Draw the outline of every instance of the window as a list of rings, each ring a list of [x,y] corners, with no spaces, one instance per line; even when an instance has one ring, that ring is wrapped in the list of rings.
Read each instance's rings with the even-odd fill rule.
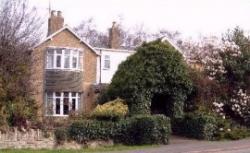
[[[109,55],[105,55],[104,58],[104,69],[110,69],[110,56]]]
[[[49,48],[47,52],[47,64],[46,68],[49,69],[60,69],[77,70],[82,70],[82,64],[83,58],[82,53],[81,51],[76,49],[60,48]]]
[[[79,109],[80,97],[80,93],[72,92],[47,92],[46,95],[46,115],[57,116],[66,116],[68,115],[70,111],[76,111]]]
[[[64,55],[64,68],[70,68],[70,50],[65,50]]]
[[[53,54],[53,50],[48,50],[47,55],[47,68],[53,68],[54,66],[53,65],[54,61]]]

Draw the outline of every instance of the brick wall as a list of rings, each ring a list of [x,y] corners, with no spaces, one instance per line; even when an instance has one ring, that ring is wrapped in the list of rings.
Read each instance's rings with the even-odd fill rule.
[[[84,44],[70,32],[68,30],[64,30],[46,42],[45,42],[36,48],[34,50],[32,55],[33,59],[32,75],[31,79],[32,83],[32,87],[34,90],[34,98],[37,102],[40,109],[39,108],[39,113],[38,115],[42,117],[44,112],[43,108],[44,100],[44,95],[45,87],[44,89],[45,80],[44,82],[45,74],[45,63],[46,49],[48,46],[69,47],[75,48],[79,48],[83,50],[83,81],[81,85],[84,90],[83,97],[82,97],[84,102],[82,110],[86,112],[89,112],[93,107],[95,99],[92,97],[90,97],[92,93],[91,87],[96,81],[96,64],[97,56],[88,46]]]

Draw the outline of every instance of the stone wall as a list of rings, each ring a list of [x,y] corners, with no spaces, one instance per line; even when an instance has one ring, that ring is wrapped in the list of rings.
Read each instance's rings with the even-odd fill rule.
[[[40,130],[29,129],[31,130],[24,132],[19,131],[16,128],[7,132],[0,132],[0,149],[5,149],[9,148],[18,149],[24,148],[39,149],[44,149],[42,148],[50,149],[54,148],[55,144],[54,138],[52,133],[48,133],[46,134]],[[47,134],[47,138],[46,136]]]
[[[94,148],[106,146],[113,146],[114,144],[112,140],[106,141],[96,140],[98,141],[91,141],[87,142],[84,144],[79,144],[73,141],[67,142],[62,143],[64,144],[59,145],[56,143],[53,132],[46,132],[46,133],[38,129],[31,129],[27,131],[23,132],[18,130],[15,128],[12,130],[7,131],[9,132],[1,132],[0,130],[0,149],[75,149],[90,148]]]

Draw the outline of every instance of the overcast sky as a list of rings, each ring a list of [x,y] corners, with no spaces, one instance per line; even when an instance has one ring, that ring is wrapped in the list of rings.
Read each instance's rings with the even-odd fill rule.
[[[250,0],[50,0],[52,9],[57,10],[61,10],[65,19],[65,23],[72,27],[78,25],[82,20],[93,17],[97,25],[97,28],[104,31],[111,26],[112,21],[118,20],[122,16],[124,25],[129,28],[137,25],[144,24],[144,25],[148,31],[153,32],[163,28],[172,31],[176,30],[181,32],[184,37],[196,37],[202,35],[219,35],[224,32],[229,28],[239,26],[247,31],[250,31]],[[49,0],[29,0],[30,4],[36,6],[39,12],[43,16],[48,17]]]

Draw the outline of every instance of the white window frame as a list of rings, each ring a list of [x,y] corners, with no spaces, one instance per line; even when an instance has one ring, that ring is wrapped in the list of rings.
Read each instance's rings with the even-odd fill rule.
[[[66,117],[69,115],[67,114],[65,115],[63,111],[64,111],[64,92],[52,92],[51,91],[53,100],[52,103],[53,103],[52,106],[52,114],[48,114],[48,93],[46,93],[45,108],[45,113],[46,111],[45,115],[48,116],[54,116],[58,117],[63,116],[61,117]],[[75,111],[78,111],[79,110],[79,106],[81,98],[80,99],[81,94],[77,92],[75,92],[75,96],[72,96],[72,92],[68,92],[69,96],[68,95],[69,101],[69,112],[72,111],[72,102],[74,98],[75,100]],[[56,99],[59,98],[60,100],[60,114],[56,114]],[[60,93],[60,96],[56,96],[56,93]]]
[[[103,65],[103,69],[107,70],[111,68],[111,62],[110,55],[104,55]],[[106,62],[110,62],[108,64],[108,66],[107,68]]]
[[[46,69],[49,70],[61,70],[78,71],[83,71],[83,51],[81,49],[73,48],[65,48],[49,47],[46,52]],[[69,56],[69,68],[65,68],[65,50],[68,50],[70,52]],[[48,51],[50,51],[53,53],[49,55],[51,56],[52,54],[53,59],[53,63],[52,67],[49,67],[49,61],[48,57],[49,57]],[[60,67],[57,67],[57,56],[61,56]],[[73,64],[73,57],[76,57],[77,61],[76,62],[76,66],[74,69]],[[56,52],[59,48],[62,52],[63,53],[59,54]],[[81,66],[79,63],[81,59]],[[73,54],[73,52],[76,52],[76,54]]]

